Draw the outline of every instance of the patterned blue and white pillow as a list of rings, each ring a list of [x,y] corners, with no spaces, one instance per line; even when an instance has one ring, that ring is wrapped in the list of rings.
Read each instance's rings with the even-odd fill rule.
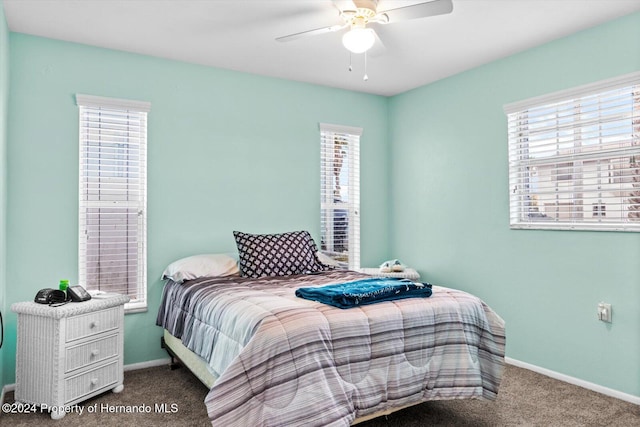
[[[247,277],[282,276],[330,270],[331,268],[319,262],[316,256],[317,248],[310,234],[306,231],[299,231],[276,234],[252,234],[233,231],[239,255],[239,262],[241,274]]]

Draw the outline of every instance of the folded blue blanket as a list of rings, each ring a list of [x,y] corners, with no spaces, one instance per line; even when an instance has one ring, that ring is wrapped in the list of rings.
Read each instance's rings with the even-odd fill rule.
[[[416,297],[429,297],[432,293],[431,284],[415,282],[407,279],[385,278],[370,278],[351,282],[315,287],[308,287],[298,288],[295,292],[296,297],[312,300],[344,309],[363,305],[392,300]]]

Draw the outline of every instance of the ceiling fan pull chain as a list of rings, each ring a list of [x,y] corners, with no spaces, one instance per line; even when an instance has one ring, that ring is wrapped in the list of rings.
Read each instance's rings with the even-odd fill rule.
[[[349,52],[349,66],[348,70],[351,72],[353,68],[352,67],[352,54],[353,53]]]
[[[366,82],[368,80],[367,69],[367,53],[365,50],[364,55],[364,68],[365,70],[363,80]]]

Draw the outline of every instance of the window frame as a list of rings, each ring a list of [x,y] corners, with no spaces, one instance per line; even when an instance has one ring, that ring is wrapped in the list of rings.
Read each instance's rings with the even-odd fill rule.
[[[640,232],[640,218],[630,215],[629,204],[634,204],[640,188],[640,160],[640,71],[621,76],[505,105],[503,110],[507,114],[510,229],[581,230]],[[556,210],[552,216],[544,218],[549,203],[537,202],[545,196],[548,202],[554,189]],[[556,148],[543,140],[545,132],[555,131]],[[628,97],[628,104],[603,101],[607,95],[616,100]],[[612,123],[618,126],[615,131],[608,130]],[[556,115],[546,112],[556,108]],[[619,92],[622,96],[613,98]],[[613,209],[607,208],[607,201]],[[624,130],[627,125],[630,133]]]
[[[79,118],[79,168],[78,249],[78,276],[80,284],[91,290],[124,293],[108,286],[102,288],[91,285],[87,280],[87,240],[86,233],[88,228],[87,221],[88,210],[112,207],[116,209],[136,210],[137,223],[134,242],[127,234],[126,246],[133,243],[135,247],[135,262],[136,266],[135,281],[135,296],[125,306],[125,313],[146,312],[148,307],[147,292],[147,164],[148,124],[147,117],[152,105],[148,102],[120,99],[80,94],[76,94]],[[113,152],[113,144],[121,144],[115,156],[127,156],[126,161],[111,158],[111,162],[137,162],[137,167],[132,170],[126,166],[124,183],[126,190],[120,190],[127,199],[122,201],[110,200],[89,200],[90,181],[87,177],[86,167],[89,162],[86,155],[88,144],[88,133],[82,128],[90,120],[82,116],[90,113],[99,114],[103,112],[108,114],[109,110],[111,115],[127,115],[126,128],[128,132],[131,124],[139,121],[139,136],[135,137],[128,135],[115,137],[104,131],[105,142],[112,145],[108,148]],[[136,200],[129,200],[130,185],[136,186]],[[115,142],[116,139],[126,139],[126,142]],[[99,198],[103,190],[98,190],[99,196],[93,196]],[[138,153],[131,158],[131,151]],[[136,174],[135,178],[131,178],[131,173]],[[100,177],[100,181],[108,179]],[[117,179],[110,178],[114,183]],[[95,156],[89,158],[95,161]],[[101,154],[104,147],[100,147]],[[100,140],[102,135],[99,130]],[[134,145],[130,141],[136,141]],[[95,145],[90,148],[96,149]]]
[[[346,210],[348,223],[347,230],[348,247],[347,252],[348,261],[345,266],[344,260],[340,264],[352,270],[358,270],[360,266],[360,139],[364,129],[357,127],[319,123],[321,156],[320,161],[321,172],[320,177],[320,221],[321,229],[320,252],[336,260],[338,253],[328,250],[328,246],[335,248],[333,239],[327,244],[327,234],[326,223],[331,224],[337,210]],[[348,183],[347,188],[347,202],[336,202],[330,194],[334,194],[335,189],[330,182],[334,180],[335,175],[329,176],[328,171],[332,170],[334,157],[327,156],[327,153],[335,152],[335,148],[326,146],[328,139],[335,141],[336,137],[344,138],[348,143],[347,164]],[[332,218],[328,217],[327,212],[333,212]],[[329,226],[334,230],[335,226]],[[333,191],[328,191],[329,187]]]

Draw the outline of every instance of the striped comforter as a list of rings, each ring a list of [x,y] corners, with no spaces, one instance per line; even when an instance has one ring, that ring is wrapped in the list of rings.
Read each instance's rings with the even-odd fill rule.
[[[233,277],[192,280],[179,285],[169,281],[165,287],[157,323],[182,340],[184,345],[209,362],[211,368],[219,377],[204,400],[213,426],[348,426],[354,419],[392,408],[438,399],[477,398],[495,399],[503,373],[505,338],[504,321],[478,298],[461,291],[435,286],[431,297],[384,302],[345,310],[295,297],[295,288],[351,281],[366,277],[360,273],[345,271],[331,271],[318,274],[254,279]]]

